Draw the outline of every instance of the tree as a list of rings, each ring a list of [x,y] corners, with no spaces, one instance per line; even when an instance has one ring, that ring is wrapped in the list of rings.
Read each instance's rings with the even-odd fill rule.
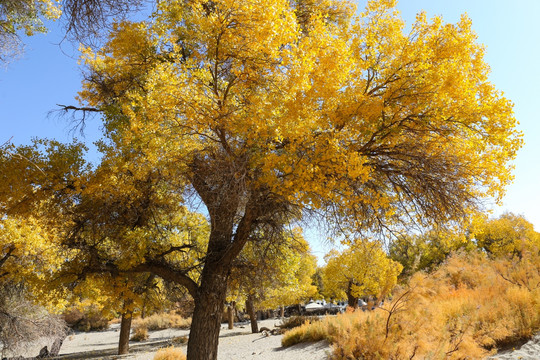
[[[68,160],[74,148],[67,146],[61,146],[66,152],[64,157],[52,150],[58,143],[51,143],[42,159],[47,158],[48,165],[60,165],[54,169],[46,167],[44,162],[34,163],[29,158],[35,158],[36,146],[23,146],[16,150],[13,146],[6,144],[0,147],[0,310],[0,349],[3,355],[27,348],[29,343],[44,337],[54,339],[55,343],[50,350],[57,353],[60,345],[66,334],[65,325],[58,317],[48,313],[62,308],[65,302],[63,290],[49,285],[53,275],[61,265],[66,254],[65,249],[58,246],[59,234],[51,225],[60,223],[62,217],[54,210],[48,197],[38,190],[41,184],[43,189],[48,188],[50,179],[60,175],[69,168],[76,173],[77,164]],[[41,218],[38,213],[49,214]]]
[[[0,63],[8,63],[20,50],[20,42],[17,33],[22,30],[28,36],[32,35],[36,32],[47,32],[43,22],[44,19],[58,19],[61,13],[56,0],[21,0],[17,1],[9,0],[0,1]]]
[[[458,229],[454,228],[452,229],[434,229],[421,234],[399,236],[390,244],[389,251],[389,255],[391,259],[398,262],[403,266],[402,277],[408,278],[418,271],[432,271],[438,266],[443,263],[452,252],[461,251],[470,251],[476,249],[476,246],[469,235]]]
[[[203,203],[210,222],[208,241],[197,283],[185,272],[161,262],[138,257],[139,264],[126,262],[123,271],[149,271],[186,286],[196,303],[188,346],[188,359],[216,359],[221,310],[226,294],[227,281],[234,261],[254,234],[280,228],[300,218],[319,215],[341,231],[378,233],[413,221],[425,227],[434,222],[458,221],[479,207],[481,198],[502,196],[504,187],[511,179],[509,163],[522,143],[510,102],[488,82],[488,67],[483,59],[483,47],[476,43],[470,20],[465,16],[454,25],[419,14],[408,35],[403,33],[404,25],[390,0],[370,1],[364,13],[353,19],[354,5],[339,1],[311,2],[269,1],[162,1],[150,22],[119,22],[106,45],[97,52],[85,49],[86,79],[80,97],[85,106],[104,113],[104,131],[112,149],[130,149],[141,154],[145,167],[158,169],[161,177],[175,180],[175,199],[181,204],[199,200]]]
[[[383,299],[393,288],[397,282],[397,278],[403,268],[401,264],[390,259],[384,251],[380,243],[359,240],[349,248],[340,253],[335,250],[330,251],[325,257],[327,263],[323,271],[323,278],[324,288],[327,296],[335,298],[343,298],[343,294],[347,296],[349,307],[358,308],[358,300],[363,297],[372,296],[379,300]]]
[[[482,249],[492,257],[510,257],[518,255],[524,251],[538,251],[540,248],[540,234],[534,230],[534,226],[522,216],[509,213],[504,213],[499,218],[493,219],[482,218],[474,224],[472,232],[478,247]]]
[[[88,0],[84,1],[72,0],[2,0],[0,4],[0,63],[8,64],[21,51],[22,43],[19,35],[21,31],[27,36],[37,33],[47,33],[46,20],[58,20],[62,14],[66,37],[76,42],[90,45],[99,43],[107,34],[106,29],[112,29],[111,22],[127,18],[131,14],[142,11],[146,3],[152,1],[138,0]]]
[[[154,288],[155,275],[146,268],[133,269],[134,265],[145,267],[161,262],[178,272],[183,272],[195,285],[199,272],[198,267],[207,238],[207,224],[203,215],[189,213],[177,198],[178,194],[171,190],[171,183],[165,183],[158,170],[145,168],[144,163],[132,149],[127,154],[111,154],[105,144],[100,144],[105,155],[97,169],[89,168],[82,157],[80,144],[67,145],[41,140],[30,146],[5,146],[0,164],[4,181],[0,187],[0,205],[4,214],[0,223],[0,278],[7,276],[11,280],[23,279],[34,286],[34,292],[44,289],[43,301],[53,298],[57,291],[69,289],[73,295],[90,298],[99,304],[106,304],[109,311],[116,311],[122,314],[119,348],[119,353],[127,353],[131,318],[134,311]],[[159,276],[170,280],[165,274]]]

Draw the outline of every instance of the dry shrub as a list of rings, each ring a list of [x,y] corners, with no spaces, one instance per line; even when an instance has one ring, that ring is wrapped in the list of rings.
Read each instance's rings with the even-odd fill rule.
[[[144,341],[148,339],[149,338],[148,329],[143,325],[139,325],[134,327],[134,333],[131,338],[130,340],[139,342],[140,341]]]
[[[179,349],[172,347],[167,347],[169,348],[160,349],[155,355],[153,359],[156,360],[184,360],[187,358],[186,357],[183,352]]]
[[[402,359],[415,358],[438,359],[479,359],[495,352],[497,348],[504,347],[529,338],[540,329],[540,288],[535,288],[530,284],[540,284],[540,272],[530,268],[540,269],[540,254],[522,256],[518,265],[515,260],[490,260],[481,254],[458,255],[451,256],[438,270],[431,274],[417,273],[411,279],[407,288],[399,289],[394,293],[392,301],[387,301],[384,307],[368,312],[357,311],[326,318],[321,322],[303,325],[288,332],[283,336],[282,345],[288,346],[296,343],[326,339],[335,345],[333,359]],[[523,268],[528,270],[527,276]]]
[[[292,316],[292,317],[284,319],[280,325],[278,325],[279,328],[284,329],[290,329],[301,326],[307,322],[308,323],[312,323],[318,321],[320,321],[320,318],[316,316]]]
[[[327,327],[320,321],[316,321],[311,323],[306,322],[302,325],[294,328],[286,333],[287,336],[282,338],[282,345],[286,347],[299,343],[304,342],[314,342],[327,339],[328,335]]]
[[[102,313],[98,307],[94,305],[88,304],[81,307],[74,306],[67,309],[62,315],[64,320],[72,329],[85,332],[92,331],[98,331],[107,329],[109,325],[109,321]]]
[[[42,339],[52,339],[51,343],[56,339],[65,339],[67,328],[65,322],[58,316],[49,313],[44,307],[37,304],[32,300],[32,296],[24,285],[10,282],[0,282],[0,358],[24,353],[32,350],[32,342]],[[35,350],[38,352],[39,348]],[[50,349],[50,343],[48,345]]]
[[[174,344],[180,345],[185,344],[187,344],[189,338],[186,336],[177,336],[179,337],[174,337],[171,339],[171,343]]]
[[[150,316],[143,319],[139,318],[134,320],[134,327],[142,326],[151,331],[167,329],[173,328],[178,329],[189,329],[191,325],[191,318],[185,318],[173,312],[167,313],[154,314]]]

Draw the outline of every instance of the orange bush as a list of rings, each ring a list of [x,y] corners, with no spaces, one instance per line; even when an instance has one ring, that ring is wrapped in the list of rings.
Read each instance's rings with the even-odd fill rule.
[[[154,360],[185,360],[186,356],[184,354],[180,349],[172,347],[167,347],[169,348],[160,349],[155,355],[153,359]]]
[[[282,343],[285,347],[298,342],[328,339],[334,346],[333,359],[397,359],[412,358],[447,359],[479,359],[495,352],[498,347],[506,346],[530,337],[540,329],[540,289],[535,289],[526,285],[540,281],[540,271],[530,270],[540,268],[540,254],[522,256],[517,265],[515,260],[490,260],[481,254],[452,255],[438,270],[430,274],[420,273],[415,274],[406,288],[396,290],[392,298],[382,307],[370,312],[357,311],[326,319],[318,324],[306,324],[285,334]]]
[[[134,326],[142,326],[146,328],[151,331],[167,329],[171,328],[182,329],[189,329],[191,325],[191,318],[185,318],[173,312],[166,313],[154,314],[150,316],[143,319],[142,318],[138,318],[134,320]]]

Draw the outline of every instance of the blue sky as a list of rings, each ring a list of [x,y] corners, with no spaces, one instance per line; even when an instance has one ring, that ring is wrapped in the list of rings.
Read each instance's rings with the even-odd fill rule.
[[[523,131],[525,144],[515,162],[515,182],[508,188],[502,207],[494,207],[496,216],[505,210],[522,214],[540,230],[540,124],[536,110],[540,103],[540,27],[537,17],[540,12],[540,0],[516,0],[511,2],[507,0],[401,0],[397,5],[408,25],[418,11],[425,10],[429,17],[441,14],[446,22],[457,22],[464,11],[471,17],[479,42],[487,46],[486,59],[492,70],[491,80],[515,105],[515,114],[520,123],[519,128]],[[75,95],[80,88],[81,78],[80,68],[77,63],[78,52],[68,43],[58,46],[63,37],[57,23],[52,23],[48,34],[25,38],[26,50],[20,59],[14,61],[5,69],[0,69],[0,126],[0,144],[10,140],[16,144],[29,143],[32,137],[47,137],[69,142],[72,137],[69,124],[64,120],[46,114],[56,108],[56,104],[75,104]],[[90,143],[99,137],[99,121],[95,120],[88,123],[85,141]],[[363,0],[358,2],[360,10],[366,4]],[[316,254],[321,257],[326,248]]]

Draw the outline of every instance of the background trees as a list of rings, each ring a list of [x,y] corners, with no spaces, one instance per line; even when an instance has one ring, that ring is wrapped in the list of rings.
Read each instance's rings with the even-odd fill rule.
[[[474,226],[473,231],[477,246],[493,257],[515,256],[524,251],[538,251],[540,248],[540,234],[534,230],[534,226],[522,216],[510,213],[506,213],[497,218],[488,219],[487,217],[480,218]]]
[[[399,262],[404,267],[401,276],[406,278],[418,271],[432,271],[446,260],[451,253],[461,251],[470,251],[476,249],[476,245],[471,238],[471,234],[466,234],[464,230],[459,228],[449,228],[445,229],[433,229],[421,234],[411,234],[399,236],[390,244],[389,251],[389,255],[392,260]]]
[[[229,281],[230,297],[244,302],[251,321],[252,332],[258,332],[257,318],[255,312],[257,308],[272,309],[298,303],[315,296],[317,291],[311,280],[316,268],[316,259],[310,252],[310,247],[302,236],[300,229],[294,229],[289,233],[284,233],[281,241],[268,242],[263,235],[259,240],[250,242],[246,245],[236,260]]]

